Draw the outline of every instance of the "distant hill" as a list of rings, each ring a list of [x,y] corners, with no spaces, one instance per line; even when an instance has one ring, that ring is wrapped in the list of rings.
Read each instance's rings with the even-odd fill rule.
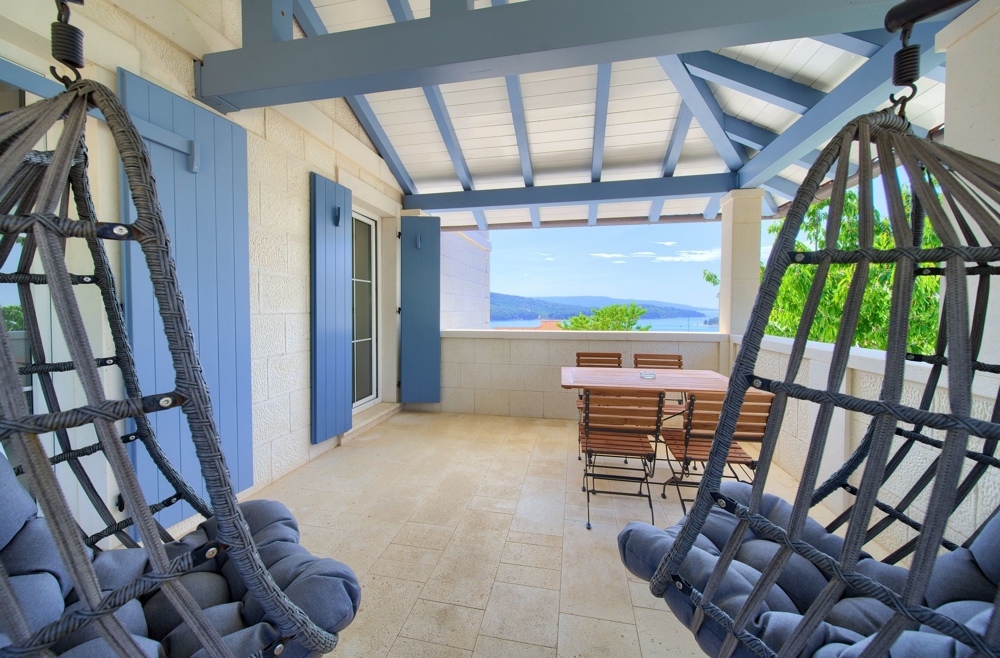
[[[545,298],[531,298],[491,292],[491,321],[548,319],[559,320],[580,314],[590,315],[592,309],[616,303],[629,303],[626,301],[595,297],[583,297],[578,299],[596,300],[606,300],[587,305],[555,302]],[[705,317],[705,314],[691,308],[679,308],[640,303],[648,311],[642,319],[663,319],[689,317]],[[560,298],[564,299],[576,299],[578,298]],[[713,310],[712,315],[718,314]]]
[[[676,303],[651,300],[627,299],[622,299],[599,296],[576,296],[554,297],[548,296],[537,298],[546,301],[561,304],[565,304],[589,308],[597,308],[613,304],[626,304],[631,301],[648,309],[654,306],[696,311],[704,315],[714,316],[718,314],[718,307],[697,307]],[[699,317],[697,316],[670,316],[674,317]],[[653,317],[647,313],[647,317]]]

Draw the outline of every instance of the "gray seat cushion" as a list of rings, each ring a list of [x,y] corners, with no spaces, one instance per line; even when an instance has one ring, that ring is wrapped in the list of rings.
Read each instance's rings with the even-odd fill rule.
[[[970,547],[941,555],[937,561],[924,604],[959,622],[984,631],[993,607],[1000,575],[1000,517],[994,518]],[[807,609],[828,582],[824,572],[795,553],[746,628],[776,651],[789,637]],[[893,615],[890,608],[849,588],[811,637],[803,655],[819,658],[850,658],[859,655],[869,640]],[[737,615],[761,573],[778,549],[778,545],[748,530],[713,602],[731,617]],[[644,523],[632,522],[619,535],[619,552],[624,565],[636,576],[649,581],[680,531],[680,525],[662,530]],[[738,525],[735,516],[719,508],[713,508],[686,560],[681,565],[680,575],[699,591],[704,589],[724,546]],[[927,655],[972,656],[972,652],[958,642],[927,627],[904,632],[892,649],[892,658],[914,658]],[[855,570],[900,593],[908,576],[907,569],[878,562],[864,553]],[[810,519],[802,538],[833,557],[839,557],[844,541]],[[695,637],[701,647],[710,656],[717,656],[726,633],[721,625],[707,617]],[[779,526],[787,528],[792,505],[774,496],[764,495],[760,513]],[[663,598],[680,621],[690,627],[695,605],[685,596],[671,587]],[[724,495],[748,505],[751,486],[728,481],[721,486]],[[753,656],[748,648],[741,646],[735,656]]]

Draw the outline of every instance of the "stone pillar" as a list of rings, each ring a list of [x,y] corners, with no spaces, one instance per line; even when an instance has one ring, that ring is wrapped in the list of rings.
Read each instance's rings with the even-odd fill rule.
[[[1000,83],[995,72],[1000,69],[1000,0],[981,0],[937,34],[936,49],[947,53],[945,99],[947,118],[945,141],[949,146],[1000,163],[1000,124],[997,119],[1000,102]],[[985,334],[979,360],[991,363],[1000,363],[1000,297],[992,289]],[[975,296],[975,279],[970,279],[969,284],[970,310]]]
[[[759,285],[760,269],[760,241],[762,201],[764,192],[760,188],[730,191],[721,199],[722,227],[722,240],[719,331],[724,334],[743,334],[751,313]]]

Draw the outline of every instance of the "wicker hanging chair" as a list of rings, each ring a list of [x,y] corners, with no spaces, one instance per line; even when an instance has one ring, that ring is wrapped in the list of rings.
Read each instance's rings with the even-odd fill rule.
[[[338,632],[354,618],[361,592],[352,570],[334,560],[314,558],[298,544],[297,523],[280,503],[259,500],[239,505],[231,485],[159,205],[151,165],[142,140],[113,92],[94,81],[67,81],[67,92],[0,117],[0,264],[8,258],[19,236],[24,236],[17,272],[0,275],[0,282],[18,285],[32,361],[18,369],[7,327],[0,327],[0,440],[16,471],[0,455],[0,656],[55,655],[82,656],[315,656],[335,649]],[[175,390],[142,396],[104,240],[137,241],[148,266],[176,375]],[[97,219],[88,184],[84,129],[89,108],[102,112],[120,154],[138,219],[132,224],[101,223]],[[159,447],[147,415],[179,406],[188,422],[209,500],[202,500],[172,465]],[[97,285],[114,345],[114,355],[95,359],[73,286]],[[107,528],[87,536],[74,519],[52,465],[66,462]],[[47,285],[71,362],[48,363],[31,286]],[[136,439],[145,448],[174,493],[150,506],[143,496],[125,446]],[[118,522],[91,481],[80,459],[104,454],[129,516]],[[209,520],[177,542],[153,519],[157,511],[182,500]],[[67,241],[85,240],[94,264],[93,273],[69,274],[64,253]],[[85,407],[61,407],[53,378],[75,376],[86,395]],[[36,374],[48,412],[30,416],[21,381],[21,374]],[[108,400],[97,367],[117,366],[123,377],[126,399]],[[57,147],[49,153],[31,150],[57,123],[62,125]],[[68,430],[92,426],[97,442],[74,448]],[[50,459],[38,435],[53,432],[60,451]],[[98,542],[114,535],[124,549],[99,551]],[[123,436],[114,423],[130,418],[136,430]],[[31,269],[38,255],[44,275]],[[15,477],[22,474],[33,501]],[[71,202],[79,219],[70,219]]]
[[[680,525],[664,530],[632,523],[619,536],[622,559],[632,572],[650,581],[652,594],[664,599],[709,655],[771,657],[1000,656],[1000,616],[994,613],[1000,594],[1000,517],[998,511],[1000,404],[982,405],[973,412],[972,380],[979,373],[1000,373],[1000,365],[979,361],[986,325],[992,277],[1000,274],[1000,165],[915,136],[898,107],[855,118],[830,141],[798,190],[769,257],[755,306],[733,369],[720,423],[693,508]],[[840,393],[872,264],[891,265],[893,274],[884,375],[878,400]],[[814,275],[783,378],[767,379],[754,369],[781,282],[790,268],[810,268]],[[825,386],[822,390],[795,383],[831,265],[854,266]],[[819,406],[795,498],[791,504],[765,492],[789,397]],[[775,394],[753,485],[721,481],[744,397],[751,387]],[[911,301],[917,276],[943,276],[945,294],[934,354],[908,352]],[[824,482],[817,482],[833,414],[839,408],[868,419],[867,430],[852,456]],[[825,234],[826,249],[796,252],[796,236],[825,176],[835,169]],[[838,250],[847,188],[857,184],[859,205],[859,249]],[[962,539],[950,538],[949,521],[979,486],[979,523]],[[873,184],[884,188],[894,248],[876,250]],[[854,498],[849,508],[825,528],[809,517],[810,510],[838,490]],[[903,403],[905,367],[916,362],[931,364],[923,394],[916,406]],[[902,526],[910,538],[880,562],[862,550],[868,542]],[[912,212],[906,212],[898,168],[905,170],[913,192]],[[943,243],[940,248],[922,249],[926,220]],[[907,481],[908,492],[900,499],[885,486],[894,475]],[[915,458],[928,465],[922,474],[906,479]],[[856,183],[848,175],[852,151],[860,161]],[[947,401],[934,395],[946,372]]]

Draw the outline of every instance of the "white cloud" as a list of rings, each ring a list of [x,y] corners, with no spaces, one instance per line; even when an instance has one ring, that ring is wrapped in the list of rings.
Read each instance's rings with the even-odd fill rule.
[[[552,257],[548,257],[544,259],[547,261],[555,261],[556,259]]]
[[[676,242],[671,241],[667,241],[665,242],[655,242],[652,244],[657,244],[665,246],[673,246],[677,244]]]
[[[633,257],[640,258],[651,258],[655,256],[655,252],[634,252],[630,255]]]
[[[627,262],[623,260],[616,260],[611,262],[614,264],[624,264]]]
[[[655,258],[656,261],[665,262],[704,262],[718,260],[721,256],[721,248],[706,250],[692,250],[688,251],[684,250],[678,251],[674,256],[663,256]]]
[[[537,255],[545,257],[550,256],[548,253],[536,252]]]
[[[610,259],[615,258],[623,258],[627,257],[623,254],[617,253],[594,253],[589,255],[593,256],[591,257],[606,258]]]

